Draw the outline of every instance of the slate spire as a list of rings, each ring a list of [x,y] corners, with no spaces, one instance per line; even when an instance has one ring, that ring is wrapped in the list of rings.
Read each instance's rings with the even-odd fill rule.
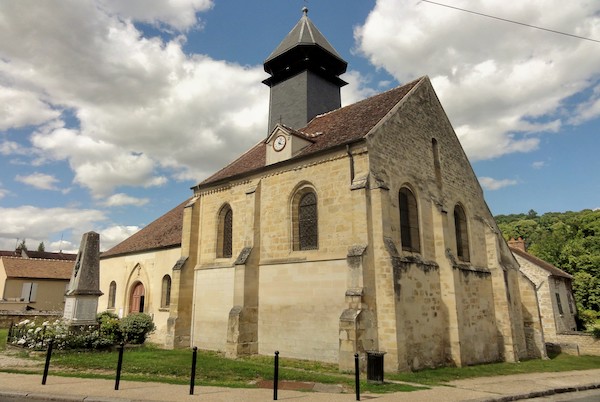
[[[315,116],[341,107],[340,88],[348,83],[338,77],[346,71],[347,64],[308,17],[308,9],[304,7],[302,16],[298,22],[264,62],[264,70],[272,76],[262,82],[271,88],[269,126],[269,134],[276,124],[280,122],[294,129],[302,128]]]

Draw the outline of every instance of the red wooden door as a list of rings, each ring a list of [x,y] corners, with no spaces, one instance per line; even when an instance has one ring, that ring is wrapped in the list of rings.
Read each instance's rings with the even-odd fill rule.
[[[131,296],[129,313],[139,313],[144,312],[144,301],[145,291],[144,287],[142,283],[137,283],[134,287]]]

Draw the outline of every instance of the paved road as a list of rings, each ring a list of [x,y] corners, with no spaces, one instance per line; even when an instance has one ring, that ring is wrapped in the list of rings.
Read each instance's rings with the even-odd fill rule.
[[[600,402],[600,389],[596,389],[594,390],[584,391],[569,393],[558,394],[550,396],[538,398],[530,399],[527,401],[532,402]]]

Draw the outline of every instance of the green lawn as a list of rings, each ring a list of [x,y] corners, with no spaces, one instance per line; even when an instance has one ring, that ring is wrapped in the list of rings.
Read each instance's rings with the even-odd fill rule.
[[[481,376],[503,375],[532,372],[550,372],[600,368],[600,357],[559,355],[549,360],[532,360],[519,363],[500,363],[458,368],[439,368],[410,373],[385,374],[386,381],[396,381],[427,385],[438,385],[457,379]],[[192,359],[192,350],[164,350],[151,345],[125,349],[121,379],[125,380],[166,382],[170,383],[189,384]],[[196,385],[209,385],[235,387],[254,387],[259,380],[271,380],[273,376],[273,356],[252,356],[234,360],[225,358],[220,353],[205,351],[198,351],[196,381]],[[56,351],[52,354],[50,375],[57,375],[114,379],[118,360],[118,351],[91,352]],[[340,373],[336,364],[290,359],[280,355],[279,380],[343,384],[351,393],[354,386],[354,377],[352,373]],[[387,382],[383,385],[370,384],[361,380],[361,391],[386,392],[411,391],[420,388],[410,385]],[[0,351],[5,348],[7,330],[0,330]],[[39,352],[28,356],[32,359],[45,360],[45,354]]]

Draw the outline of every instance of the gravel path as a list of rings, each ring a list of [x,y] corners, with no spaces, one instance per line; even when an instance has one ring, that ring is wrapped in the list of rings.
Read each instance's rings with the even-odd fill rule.
[[[21,369],[26,368],[36,368],[43,367],[43,363],[42,361],[24,358],[18,357],[17,355],[19,351],[8,349],[7,350],[0,352],[0,369],[17,368]]]

